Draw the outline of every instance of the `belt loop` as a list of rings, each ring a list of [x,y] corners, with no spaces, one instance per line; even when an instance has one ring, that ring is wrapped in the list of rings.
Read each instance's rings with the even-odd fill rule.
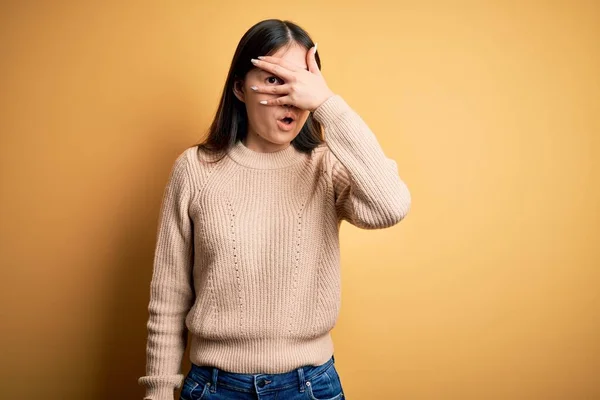
[[[297,368],[299,384],[299,390],[302,394],[304,392],[305,386],[304,370],[303,367],[298,367],[300,368]]]
[[[216,393],[217,385],[218,372],[218,368],[217,367],[213,367],[212,376],[212,385],[210,389],[211,393]]]

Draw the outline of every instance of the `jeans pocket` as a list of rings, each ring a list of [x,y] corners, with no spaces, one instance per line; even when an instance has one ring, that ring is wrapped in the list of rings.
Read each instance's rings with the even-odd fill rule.
[[[182,390],[180,396],[180,400],[199,400],[203,399],[207,391],[208,386],[206,382],[198,381],[188,374],[184,380]]]
[[[336,400],[343,399],[344,397],[343,389],[341,385],[341,380],[333,363],[329,368],[318,375],[307,380],[307,391],[311,400]]]

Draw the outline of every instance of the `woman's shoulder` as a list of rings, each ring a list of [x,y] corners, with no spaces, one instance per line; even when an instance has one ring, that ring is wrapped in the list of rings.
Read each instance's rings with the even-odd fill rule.
[[[332,153],[330,148],[326,142],[322,142],[316,147],[315,147],[313,151],[315,156],[315,159],[318,164],[323,172],[327,172],[332,170],[335,165],[338,164],[338,160],[336,156]]]
[[[328,147],[327,145],[327,142],[323,141],[315,147],[313,151],[316,153],[322,153],[330,149]]]
[[[194,145],[187,148],[181,153],[180,152],[179,158],[185,159],[192,167],[198,167],[202,168],[207,167],[212,167],[216,163],[223,157],[224,153],[212,153],[204,149],[198,145]]]
[[[213,170],[219,163],[219,160],[222,156],[210,153],[203,149],[198,145],[193,145],[180,152],[175,161],[174,169],[183,169],[187,170],[188,175],[196,188],[202,187],[203,183]]]
[[[313,149],[313,155],[318,164],[327,163],[329,156],[330,150],[327,144],[327,142],[323,142],[319,144]]]

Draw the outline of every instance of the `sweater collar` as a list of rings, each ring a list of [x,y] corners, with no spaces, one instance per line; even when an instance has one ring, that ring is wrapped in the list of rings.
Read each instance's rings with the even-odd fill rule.
[[[290,145],[284,149],[273,152],[259,152],[252,150],[244,145],[242,141],[238,140],[230,149],[228,153],[229,157],[238,163],[244,166],[256,169],[276,169],[290,166],[305,158],[303,153],[296,150],[293,145]]]

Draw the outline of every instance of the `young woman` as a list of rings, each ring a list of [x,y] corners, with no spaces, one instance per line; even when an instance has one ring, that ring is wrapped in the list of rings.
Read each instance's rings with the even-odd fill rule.
[[[181,399],[337,400],[345,397],[334,362],[331,332],[338,317],[341,301],[339,231],[342,220],[364,229],[380,229],[395,225],[407,215],[411,200],[407,187],[398,175],[396,161],[386,157],[374,134],[356,112],[340,96],[329,89],[320,70],[320,58],[308,34],[296,24],[279,20],[265,20],[252,27],[241,39],[234,56],[216,116],[205,141],[183,151],[174,162],[162,201],[150,292],[146,373],[137,381],[146,387],[146,399],[163,400],[174,398],[174,389],[182,386]],[[186,376],[179,372],[189,334],[191,369]]]

